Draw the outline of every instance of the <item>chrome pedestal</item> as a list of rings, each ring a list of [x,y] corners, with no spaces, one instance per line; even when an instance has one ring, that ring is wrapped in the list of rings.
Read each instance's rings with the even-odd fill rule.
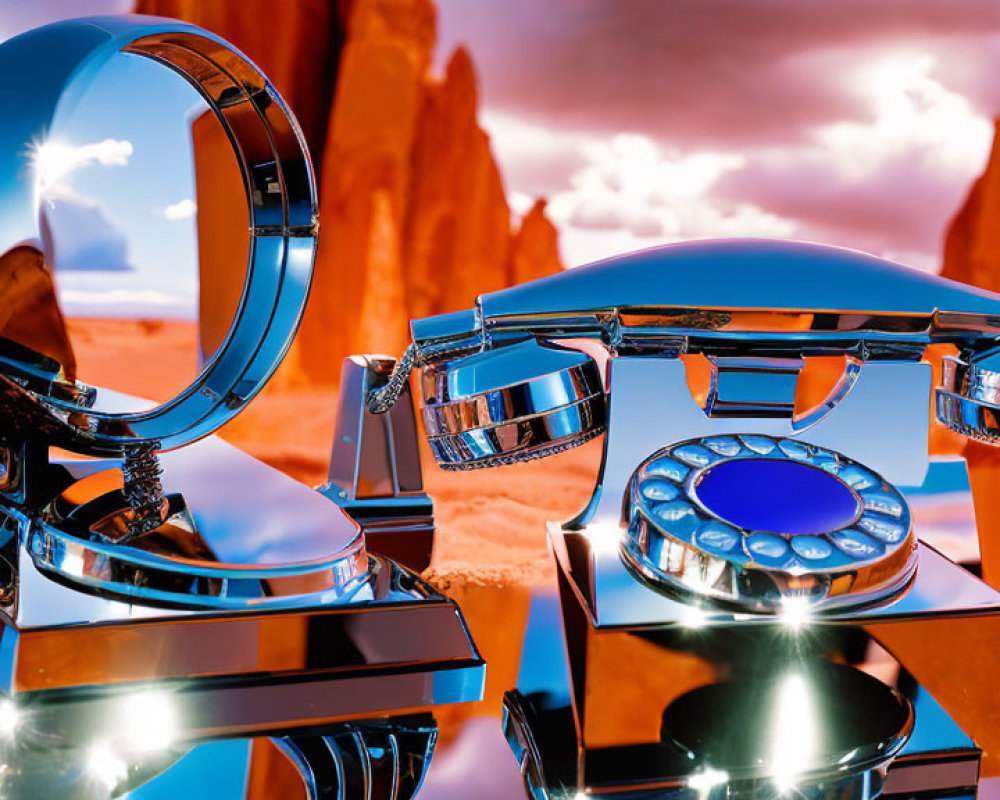
[[[431,715],[342,724],[331,732],[309,736],[290,736],[275,740],[304,776],[308,800],[346,800],[351,797],[375,800],[408,800],[416,796],[432,757],[437,739],[437,728]]]
[[[721,730],[746,728],[746,738],[733,753],[768,747],[768,721],[750,717],[778,713],[780,702],[749,710],[733,698],[774,689],[768,679],[791,672],[813,681],[834,661],[868,669],[858,650],[874,648],[885,634],[911,625],[933,637],[934,626],[972,618],[985,628],[1000,623],[1000,593],[920,540],[899,486],[923,482],[928,466],[924,441],[906,440],[907,427],[925,417],[930,375],[923,364],[863,364],[842,399],[804,425],[788,418],[709,416],[690,397],[680,359],[623,357],[610,362],[609,423],[600,482],[588,507],[571,522],[549,524],[549,540],[556,561],[566,648],[567,684],[560,690],[522,687],[508,698],[507,734],[534,799],[585,796],[779,797],[774,774],[734,757],[717,764],[672,731],[666,719],[682,704],[692,716],[690,691],[712,708],[704,713],[735,715]],[[840,757],[796,777],[796,796],[815,798],[975,794],[981,751],[913,677],[928,668],[906,650],[893,661],[895,674],[881,701],[891,706],[890,688],[910,699],[914,726],[878,750],[880,758],[863,757],[866,747],[846,741]],[[794,538],[770,534],[784,549],[752,552],[755,529],[726,524],[708,510],[698,483],[714,466],[755,458],[817,471],[848,488],[859,504],[842,529],[874,549],[852,555],[829,530],[803,540],[819,540],[815,551],[801,552]],[[902,406],[881,402],[892,380],[913,386]],[[976,658],[972,641],[967,653],[956,651],[935,661],[938,675],[946,662]],[[828,686],[820,691],[823,703],[850,702],[850,690],[839,700]],[[989,703],[989,686],[969,687]]]
[[[345,358],[341,374],[336,425],[327,482],[318,490],[346,511],[362,527],[369,550],[389,557],[418,572],[429,566],[435,530],[432,499],[424,492],[413,402],[408,385],[403,386],[394,406],[385,413],[377,415],[367,409],[365,399],[370,392],[384,386],[396,363],[388,357],[365,355]]]
[[[485,668],[456,605],[406,569],[385,558],[369,554],[359,528],[331,501],[216,438],[161,455],[163,491],[169,507],[162,525],[124,544],[106,539],[128,507],[121,498],[121,470],[110,460],[56,460],[42,470],[32,469],[34,497],[50,496],[39,508],[0,504],[6,579],[0,612],[0,688],[12,718],[14,742],[33,730],[50,750],[87,752],[97,743],[107,743],[109,763],[128,765],[112,786],[138,781],[139,767],[203,741],[261,736],[276,737],[305,773],[313,797],[338,797],[330,783],[336,759],[358,759],[363,751],[380,764],[357,767],[353,781],[393,769],[410,776],[410,791],[395,777],[395,794],[372,795],[403,799],[418,786],[422,769],[384,761],[402,757],[397,734],[381,719],[437,705],[480,700]],[[133,732],[159,725],[170,729],[161,749],[135,751]],[[404,735],[409,747],[419,737],[421,758],[429,758],[434,738],[426,723],[421,732]],[[395,757],[380,751],[387,742],[396,742]],[[344,720],[373,719],[346,730]],[[352,741],[355,755],[343,754]]]
[[[518,687],[504,696],[504,733],[520,765],[528,796],[535,800],[588,797],[633,798],[835,797],[839,798],[976,796],[981,751],[928,692],[862,628],[848,625],[801,630],[797,636],[778,626],[748,628],[742,624],[650,630],[596,630],[590,625],[566,580],[560,575],[561,597],[533,603]],[[545,670],[529,667],[546,662]]]

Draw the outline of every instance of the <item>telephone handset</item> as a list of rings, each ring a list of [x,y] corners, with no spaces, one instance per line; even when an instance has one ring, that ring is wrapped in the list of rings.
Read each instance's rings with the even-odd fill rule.
[[[568,542],[583,535],[592,547],[611,541],[634,576],[672,595],[741,611],[775,613],[793,600],[818,610],[845,610],[890,602],[910,586],[917,568],[917,546],[906,501],[896,486],[920,485],[926,472],[931,366],[921,359],[928,344],[953,344],[961,355],[947,360],[936,403],[940,419],[959,433],[990,441],[1000,436],[1000,296],[860,253],[814,244],[756,240],[727,240],[668,245],[604,261],[479,297],[474,308],[412,322],[412,343],[391,376],[366,396],[369,412],[378,413],[390,407],[412,367],[420,368],[426,433],[437,462],[446,469],[472,469],[545,457],[607,432],[600,479],[587,509],[559,529]],[[795,387],[805,357],[846,355],[847,368],[825,402],[805,415],[795,414]],[[682,354],[707,357],[712,378],[705,402],[698,405],[688,387]]]

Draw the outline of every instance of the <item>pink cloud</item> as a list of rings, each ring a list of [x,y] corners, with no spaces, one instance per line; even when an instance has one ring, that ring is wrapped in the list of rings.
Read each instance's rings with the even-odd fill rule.
[[[903,257],[926,269],[936,266],[944,229],[986,159],[990,135],[989,117],[1000,110],[1000,84],[992,79],[1000,54],[1000,5],[973,0],[815,0],[806,4],[795,0],[563,0],[547,3],[512,0],[501,7],[483,0],[440,0],[441,58],[458,41],[467,43],[479,68],[486,122],[510,189],[521,195],[546,195],[561,230],[564,253],[573,264],[626,247],[700,236],[775,235],[817,239]],[[639,136],[658,151],[645,168],[661,178],[660,194],[634,181],[624,190],[614,185],[625,178],[592,154],[624,133]],[[706,157],[739,160],[693,192],[677,192],[675,167]]]
[[[996,42],[985,43],[1000,33],[1000,5],[976,0],[873,0],[869,2],[770,0],[560,0],[545,3],[515,0],[498,5],[487,0],[440,0],[440,58],[459,42],[467,42],[480,69],[486,107],[569,128],[642,131],[680,143],[710,144],[784,141],[797,138],[805,126],[847,118],[863,118],[866,108],[839,78],[839,69],[852,60],[852,51],[906,45],[941,54],[941,63],[962,62],[948,76],[977,86],[977,101],[997,107],[1000,90],[987,76],[994,74]]]

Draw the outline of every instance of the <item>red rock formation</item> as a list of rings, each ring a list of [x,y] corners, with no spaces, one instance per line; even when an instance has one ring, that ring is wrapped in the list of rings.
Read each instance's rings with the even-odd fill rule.
[[[138,0],[138,12],[182,18],[219,33],[257,62],[287,99],[302,124],[316,164],[320,191],[320,244],[312,293],[298,340],[282,373],[285,382],[335,383],[341,358],[356,351],[399,353],[406,342],[407,319],[469,306],[477,294],[561,270],[554,230],[540,203],[526,216],[520,230],[513,234],[502,180],[486,134],[477,123],[478,94],[474,69],[468,53],[461,48],[451,57],[443,80],[429,74],[435,37],[436,12],[431,0],[346,0],[335,6],[322,0],[294,0],[277,6],[262,0],[203,3],[192,0]]]
[[[1000,120],[998,120],[992,151],[984,173],[975,181],[964,204],[953,220],[947,232],[942,276],[1000,292]],[[1000,484],[1000,450],[974,442],[965,444],[963,453],[969,462],[979,530],[984,577],[995,586],[1000,586],[1000,494],[995,490]]]
[[[18,342],[59,361],[68,380],[74,380],[76,376],[76,361],[64,319],[58,303],[51,273],[46,266],[40,252],[30,246],[16,247],[0,256],[0,336]]]
[[[1000,118],[995,123],[995,136],[992,150],[985,172],[975,181],[963,206],[952,221],[946,236],[942,276],[996,291],[1000,291]]]
[[[293,109],[318,167],[322,157],[345,23],[349,0],[260,0],[136,0],[136,13],[181,19],[216,33],[235,45],[260,67]]]
[[[872,626],[871,631],[946,708],[967,733],[984,749],[983,775],[996,775],[1000,765],[996,754],[1000,748],[1000,704],[980,688],[989,685],[993,677],[981,668],[996,648],[1000,633],[985,620],[971,617],[964,620],[926,621]],[[951,223],[946,238],[942,276],[1000,292],[1000,123],[986,170],[974,184],[964,204]],[[1000,450],[974,442],[958,444],[969,463],[984,578],[995,587],[1000,586],[1000,468]],[[943,435],[932,430],[932,449],[942,452]],[[940,348],[926,356],[934,363],[939,360]],[[936,369],[935,381],[940,381],[940,371]],[[960,441],[953,435],[949,445]]]
[[[516,284],[542,277],[555,271],[553,267],[557,264],[561,269],[561,259],[558,249],[558,231],[545,214],[546,204],[545,199],[538,199],[522,219],[520,228],[513,238],[511,252],[509,278],[510,284]]]
[[[476,76],[468,52],[460,48],[450,58],[443,82],[427,85],[413,145],[411,203],[406,221],[405,246],[409,295],[412,299],[413,316],[425,316],[470,305],[478,293],[500,289],[508,284],[507,265],[510,246],[510,215],[499,171],[490,151],[488,138],[476,122],[477,102]]]
[[[358,0],[350,13],[320,179],[321,236],[312,294],[298,342],[302,367],[314,381],[336,381],[342,357],[364,349],[389,349],[382,341],[370,339],[375,329],[390,330],[389,340],[403,341],[399,330],[407,311],[400,303],[390,307],[389,298],[376,296],[384,288],[395,294],[395,287],[383,287],[370,280],[373,257],[379,271],[385,271],[393,260],[400,260],[401,229],[408,205],[413,143],[434,41],[435,12],[430,0]],[[368,308],[379,307],[380,319],[365,319],[362,314],[367,301]]]

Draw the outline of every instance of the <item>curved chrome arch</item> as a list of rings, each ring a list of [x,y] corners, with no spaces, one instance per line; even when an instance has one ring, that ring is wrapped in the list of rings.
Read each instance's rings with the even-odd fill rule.
[[[290,110],[260,70],[240,52],[210,32],[176,21],[147,17],[94,17],[67,21],[37,29],[0,44],[0,115],[5,120],[0,139],[0,251],[41,238],[35,199],[35,183],[30,161],[32,144],[41,142],[102,66],[121,51],[152,58],[180,74],[199,91],[225,130],[236,151],[246,188],[251,240],[247,278],[233,324],[213,359],[192,384],[171,400],[152,409],[135,413],[98,412],[53,391],[37,391],[12,384],[4,388],[23,392],[59,431],[59,445],[90,455],[118,454],[148,442],[160,449],[173,449],[210,434],[243,409],[269,379],[288,350],[304,310],[314,265],[318,227],[315,179],[305,141]]]

